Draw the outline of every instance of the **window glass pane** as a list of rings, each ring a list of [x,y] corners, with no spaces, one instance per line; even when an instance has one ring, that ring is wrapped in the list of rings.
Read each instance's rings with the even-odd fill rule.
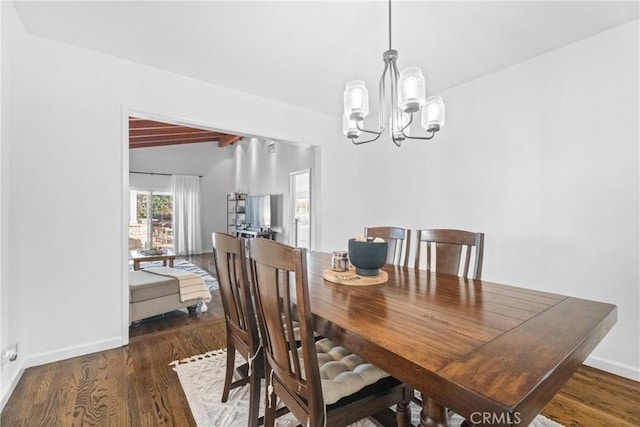
[[[155,193],[148,191],[131,191],[131,201],[132,206],[129,228],[129,249],[138,249],[143,248],[147,249],[159,247],[164,248],[173,248],[172,197],[171,193]]]
[[[148,208],[148,192],[130,191],[131,195],[130,200],[131,206],[129,226],[129,248],[134,249],[149,248],[149,230],[147,218]]]
[[[152,202],[152,212],[151,221],[152,229],[153,247],[172,248],[173,244],[172,203],[172,194],[153,194],[151,198]]]

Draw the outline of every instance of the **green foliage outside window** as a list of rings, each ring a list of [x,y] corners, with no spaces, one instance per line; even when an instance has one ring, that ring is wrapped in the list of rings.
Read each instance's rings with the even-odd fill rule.
[[[153,209],[152,216],[152,220],[165,221],[172,221],[172,195],[161,195],[153,194],[151,200]],[[148,199],[147,194],[136,194],[136,200],[137,208],[136,210],[138,222],[146,220],[148,211]]]

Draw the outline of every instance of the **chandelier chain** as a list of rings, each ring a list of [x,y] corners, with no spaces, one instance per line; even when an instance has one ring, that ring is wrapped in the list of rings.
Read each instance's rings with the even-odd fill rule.
[[[392,29],[391,10],[391,0],[389,0],[388,3],[388,7],[389,11],[388,15],[389,21],[389,50],[393,49],[392,48]]]

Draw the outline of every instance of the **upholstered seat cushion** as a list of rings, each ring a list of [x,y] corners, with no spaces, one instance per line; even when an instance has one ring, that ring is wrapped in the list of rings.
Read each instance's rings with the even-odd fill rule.
[[[151,273],[143,270],[138,270],[129,272],[129,278],[130,300],[132,303],[154,299],[169,295],[179,294],[179,284],[178,280],[174,278]]]
[[[316,342],[316,347],[324,400],[325,405],[333,404],[342,398],[353,394],[365,387],[374,383],[381,379],[389,376],[387,373],[373,365],[364,361],[358,356],[349,352],[341,346],[337,345],[327,338],[322,338]],[[299,349],[299,355],[302,364],[302,356]]]
[[[299,343],[301,341],[300,336],[300,331],[299,322],[293,320],[292,323],[294,334],[294,340]],[[316,332],[314,330],[314,336],[317,340],[320,335]],[[285,324],[284,328],[285,334],[287,329]]]

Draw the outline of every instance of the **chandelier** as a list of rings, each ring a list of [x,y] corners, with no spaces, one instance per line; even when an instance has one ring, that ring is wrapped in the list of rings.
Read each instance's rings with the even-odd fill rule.
[[[344,98],[343,133],[356,145],[375,141],[382,135],[388,124],[391,137],[396,146],[400,147],[402,141],[406,139],[414,139],[427,140],[432,139],[435,135],[445,124],[445,108],[441,96],[425,97],[425,80],[420,67],[410,67],[399,72],[396,63],[398,56],[398,51],[391,48],[391,0],[388,1],[389,14],[389,49],[383,53],[384,69],[379,82],[379,108],[378,131],[368,130],[363,127],[364,119],[369,114],[368,91],[364,82],[359,80],[350,81],[346,86]],[[421,125],[429,134],[421,137],[409,135],[414,114],[421,110]],[[364,133],[376,135],[370,139],[364,140],[357,140]],[[391,103],[387,106],[387,94]]]

